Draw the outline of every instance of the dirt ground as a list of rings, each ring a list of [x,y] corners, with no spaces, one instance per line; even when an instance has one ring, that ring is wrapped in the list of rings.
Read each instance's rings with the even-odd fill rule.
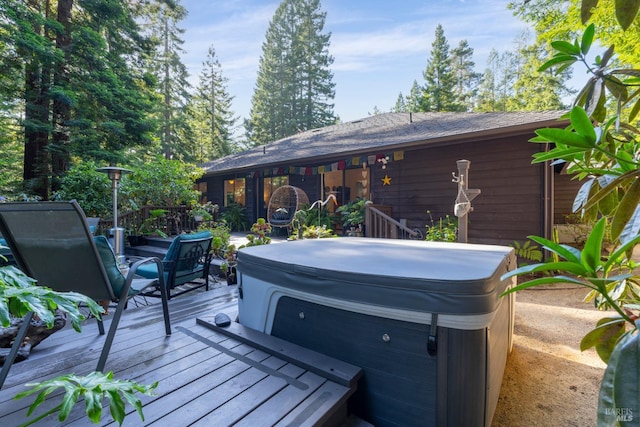
[[[513,426],[596,426],[598,392],[605,365],[593,349],[583,352],[579,349],[580,340],[606,313],[595,310],[593,305],[581,302],[587,289],[563,286],[533,288],[518,293],[516,299],[516,315],[513,350],[508,359],[502,384],[500,397],[492,423],[493,427]]]

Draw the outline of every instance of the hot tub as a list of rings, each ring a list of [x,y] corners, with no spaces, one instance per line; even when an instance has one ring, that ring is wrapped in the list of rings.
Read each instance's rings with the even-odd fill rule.
[[[514,296],[498,297],[513,281],[500,281],[501,275],[517,267],[513,248],[498,246],[364,238],[335,238],[297,241],[245,248],[238,253],[239,323],[361,367],[364,373],[357,392],[351,399],[350,408],[355,414],[377,426],[425,426],[438,425],[461,426],[490,426],[497,402],[507,357],[511,347],[514,316]]]

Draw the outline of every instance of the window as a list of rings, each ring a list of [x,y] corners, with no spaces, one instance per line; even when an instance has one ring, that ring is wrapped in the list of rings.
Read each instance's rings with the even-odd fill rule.
[[[365,168],[356,168],[343,171],[338,171],[326,172],[323,177],[323,199],[326,199],[331,193],[335,196],[339,205],[341,205],[355,199],[360,198],[369,199],[369,167]]]
[[[369,168],[359,168],[357,169],[350,169],[345,171],[345,187],[350,189],[350,198],[344,202],[347,202],[358,198],[365,199],[369,199]]]
[[[289,184],[289,176],[276,176],[278,177],[263,178],[263,189],[264,187],[263,196],[264,206],[267,207],[272,194],[278,188],[285,185]]]
[[[205,181],[201,181],[203,182],[198,182],[196,185],[196,189],[201,192],[200,203],[202,204],[206,203],[208,201],[207,192],[208,192],[207,187],[207,182]]]
[[[224,206],[228,206],[231,204],[237,203],[243,206],[246,204],[245,199],[245,181],[244,177],[239,179],[224,180]]]

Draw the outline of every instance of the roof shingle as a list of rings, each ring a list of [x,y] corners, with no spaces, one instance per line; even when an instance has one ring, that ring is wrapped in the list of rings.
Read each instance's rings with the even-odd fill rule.
[[[476,135],[501,134],[557,125],[563,112],[559,111],[537,112],[437,113],[389,113],[372,116],[362,119],[303,132],[242,152],[211,161],[202,165],[206,174],[216,174],[231,171],[273,166],[286,162],[295,162],[300,163],[323,159],[332,156],[358,154],[377,149],[395,149],[415,145],[458,140]]]

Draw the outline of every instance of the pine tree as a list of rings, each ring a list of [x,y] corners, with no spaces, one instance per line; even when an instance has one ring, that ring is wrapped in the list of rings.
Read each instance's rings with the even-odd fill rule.
[[[180,56],[184,51],[182,47],[184,41],[181,37],[185,30],[178,27],[178,23],[187,16],[187,10],[176,0],[168,2],[151,3],[148,7],[146,12],[149,19],[147,29],[157,44],[156,53],[149,58],[148,65],[149,72],[157,79],[157,93],[161,100],[157,105],[157,119],[160,125],[158,137],[165,158],[170,159],[175,156],[182,158],[188,155],[190,143],[186,140],[192,133],[188,126],[190,122],[186,115],[186,109],[190,96],[189,91],[191,87],[188,81],[189,76]]]
[[[196,136],[195,141],[196,151],[193,155],[194,159],[201,162],[225,156],[235,151],[232,136],[233,128],[237,120],[231,109],[233,97],[229,95],[227,87],[228,79],[224,76],[214,48],[210,46],[209,50],[199,77],[199,85],[192,100],[192,107],[195,119],[191,127]]]
[[[571,77],[571,69],[569,68],[559,73],[539,72],[538,70],[552,55],[551,50],[547,43],[540,42],[527,46],[524,38],[518,48],[518,56],[522,58],[517,62],[522,64],[513,87],[513,94],[507,101],[507,110],[512,111],[526,111],[559,110],[566,108],[562,101],[563,95],[568,95],[572,92],[566,87],[566,83]]]
[[[398,112],[407,112],[407,103],[405,98],[401,92],[400,92],[397,99],[393,109],[392,111],[397,113]]]
[[[107,8],[104,3],[86,0],[49,2],[5,0],[0,5],[2,16],[2,41],[16,57],[3,57],[3,66],[18,66],[24,78],[22,82],[24,113],[24,157],[23,178],[25,190],[46,200],[57,185],[56,178],[67,170],[71,158],[91,158],[115,161],[121,160],[125,147],[146,142],[149,126],[145,117],[149,106],[145,91],[146,83],[136,66],[145,47],[145,40],[140,35],[133,17],[132,6],[126,1],[112,1]]]
[[[455,80],[454,92],[456,103],[461,106],[460,111],[473,111],[475,98],[481,74],[474,71],[475,64],[472,59],[474,50],[468,44],[467,40],[462,40],[456,48],[451,51],[452,70]]]
[[[513,95],[513,84],[515,77],[519,73],[513,53],[508,51],[501,53],[492,48],[487,61],[487,67],[482,77],[478,95],[476,111],[507,111],[508,100]]]
[[[262,144],[288,136],[301,131],[325,126],[336,121],[332,101],[335,94],[333,76],[330,70],[333,58],[328,52],[331,34],[323,34],[326,13],[320,11],[319,0],[284,0],[278,7],[268,28],[259,67],[258,76],[252,102],[250,122],[245,128],[249,138],[254,144]]]
[[[449,45],[444,33],[442,26],[439,24],[436,29],[434,42],[432,44],[431,54],[424,72],[425,84],[421,106],[423,111],[458,111],[462,108],[457,102],[455,98],[454,89],[456,83],[452,68],[452,63],[449,51]]]
[[[409,94],[406,99],[406,110],[409,112],[418,112],[423,111],[421,108],[421,102],[423,94],[423,88],[419,86],[419,85],[415,79],[411,88]]]

